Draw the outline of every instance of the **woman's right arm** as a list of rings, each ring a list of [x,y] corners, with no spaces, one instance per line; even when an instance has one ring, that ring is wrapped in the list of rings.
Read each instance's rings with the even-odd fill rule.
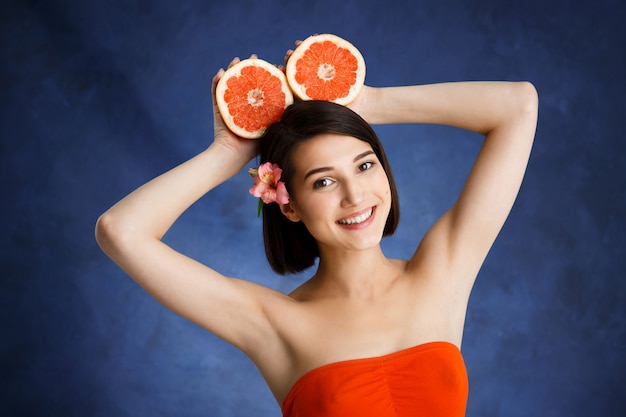
[[[98,220],[96,226],[96,239],[102,250],[143,288],[168,308],[245,351],[252,345],[263,339],[267,340],[272,329],[263,308],[267,299],[284,297],[278,293],[250,282],[226,277],[198,262],[170,248],[161,239],[176,220],[187,208],[209,191],[239,172],[255,155],[256,144],[252,141],[235,137],[225,126],[214,103],[215,127],[215,140],[205,151],[147,183],[131,193],[105,212]],[[213,81],[213,90],[222,73],[221,69]]]

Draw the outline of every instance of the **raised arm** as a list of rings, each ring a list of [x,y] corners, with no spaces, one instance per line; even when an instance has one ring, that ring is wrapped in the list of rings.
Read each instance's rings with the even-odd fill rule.
[[[366,89],[355,106],[364,118],[374,124],[399,123],[425,123],[449,125],[483,134],[485,138],[480,152],[458,199],[454,205],[431,229],[424,239],[413,260],[414,264],[423,259],[432,259],[437,266],[445,265],[445,275],[457,277],[464,296],[468,295],[477,273],[511,209],[523,178],[535,134],[538,104],[536,89],[528,82],[461,82],[419,86]]]
[[[96,239],[105,253],[147,291],[167,307],[249,353],[248,346],[266,338],[269,325],[263,311],[261,300],[263,296],[272,297],[279,294],[249,282],[226,277],[168,247],[161,239],[174,222],[186,209],[210,190],[233,176],[255,156],[255,141],[237,138],[225,126],[214,103],[215,127],[215,140],[205,151],[140,187],[113,206],[98,219],[96,227]],[[221,74],[221,70],[213,81],[213,89]]]

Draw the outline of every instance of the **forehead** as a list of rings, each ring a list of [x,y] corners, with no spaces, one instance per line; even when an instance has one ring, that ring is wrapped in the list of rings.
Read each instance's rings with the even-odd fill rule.
[[[307,171],[307,170],[322,167],[332,167],[346,163],[353,163],[356,156],[368,150],[372,150],[371,146],[368,142],[349,136],[334,134],[326,134],[314,137],[304,142],[300,143],[294,152],[294,164],[297,175]]]

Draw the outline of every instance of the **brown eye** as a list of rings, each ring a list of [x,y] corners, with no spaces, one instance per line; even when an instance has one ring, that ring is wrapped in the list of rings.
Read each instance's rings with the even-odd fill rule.
[[[365,171],[370,169],[374,164],[373,162],[364,162],[358,166],[358,170],[361,171]]]
[[[318,180],[314,183],[314,188],[316,189],[320,188],[324,188],[332,184],[333,182],[331,179],[327,178],[323,178]]]

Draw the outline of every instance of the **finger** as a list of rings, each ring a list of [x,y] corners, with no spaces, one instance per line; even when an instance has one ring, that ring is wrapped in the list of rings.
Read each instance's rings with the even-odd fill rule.
[[[214,76],[212,80],[213,85],[216,86],[219,81],[224,74],[225,72],[223,68],[220,68]]]
[[[222,68],[220,68],[216,74],[214,76],[212,80],[212,85],[211,90],[213,98],[215,97],[215,93],[216,91],[217,85],[219,82],[224,73],[224,69]]]
[[[234,57],[236,58],[232,58],[234,59],[229,63],[228,68],[230,68],[240,62],[240,58],[238,57]]]
[[[292,55],[293,53],[293,49],[292,51],[291,49],[287,51],[284,58],[285,63],[287,62]]]
[[[286,53],[284,59],[285,62],[287,62],[292,55],[295,49],[297,49],[302,43],[302,41],[301,40],[297,40],[295,43],[295,48],[293,49],[289,49]]]
[[[225,72],[223,68],[220,68],[214,76],[213,78],[213,82],[214,84],[218,82],[221,77],[222,77]]]

